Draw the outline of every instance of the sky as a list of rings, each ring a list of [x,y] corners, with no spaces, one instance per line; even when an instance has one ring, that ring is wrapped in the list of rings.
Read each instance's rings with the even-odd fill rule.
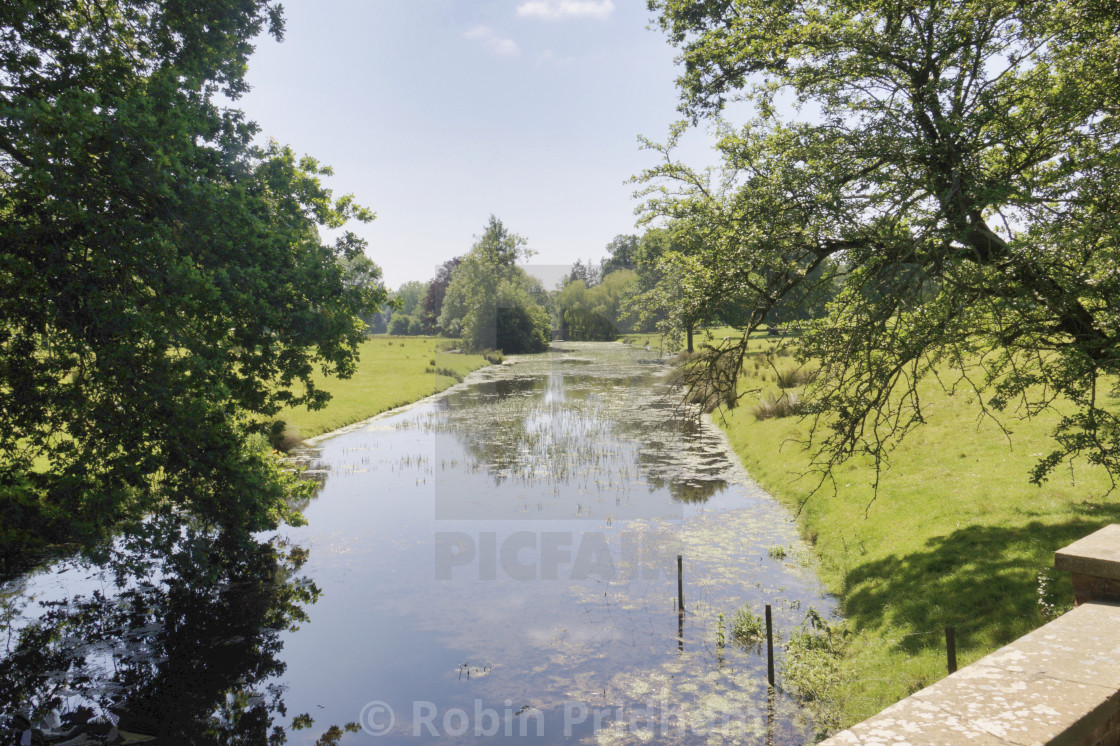
[[[260,125],[263,134],[335,168],[327,183],[338,195],[349,193],[378,214],[372,224],[351,223],[348,228],[369,241],[368,255],[381,266],[390,289],[410,280],[428,281],[442,262],[468,251],[492,213],[529,242],[535,265],[562,265],[605,256],[605,246],[617,233],[635,233],[635,185],[626,181],[657,161],[653,152],[639,150],[638,135],[663,141],[677,113],[675,49],[653,28],[645,0],[284,0],[286,27],[283,43],[262,36],[251,59],[247,79],[253,89],[234,104]],[[699,131],[687,137],[681,151],[691,163],[707,160],[712,138]]]

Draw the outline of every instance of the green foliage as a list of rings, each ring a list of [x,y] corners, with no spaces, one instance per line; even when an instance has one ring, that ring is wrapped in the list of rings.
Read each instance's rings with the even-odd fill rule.
[[[829,297],[826,316],[806,326],[801,353],[820,362],[821,375],[810,393],[818,416],[810,434],[818,471],[826,475],[850,458],[868,456],[882,472],[889,453],[930,414],[916,392],[935,371],[952,371],[942,380],[947,390],[977,390],[976,405],[1003,421],[1039,415],[1064,400],[1075,403],[1053,426],[1053,442],[1037,456],[1030,478],[1040,484],[1063,462],[1082,458],[1120,476],[1120,418],[1102,402],[1102,385],[1120,375],[1120,210],[1114,197],[1120,182],[1120,80],[1114,75],[1120,18],[1079,0],[1039,3],[934,0],[923,5],[770,2],[766,0],[698,4],[689,0],[653,0],[649,5],[686,64],[679,80],[683,111],[694,121],[716,117],[730,98],[747,100],[758,115],[739,130],[719,121],[719,171],[696,171],[674,159],[671,152],[687,124],[677,124],[659,150],[663,164],[646,172],[647,218],[687,224],[700,250],[695,268],[677,262],[692,278],[688,293],[699,307],[734,297],[748,332],[776,317],[791,297]],[[786,119],[774,105],[779,96],[800,102],[813,118]]]
[[[743,606],[737,610],[731,624],[732,636],[737,643],[746,647],[757,647],[765,638],[765,625],[763,617],[752,613],[748,606]]]
[[[704,262],[705,228],[678,218],[665,228],[647,231],[639,245],[637,255],[640,292],[629,301],[628,310],[643,328],[657,327],[670,346],[678,346],[683,336],[687,351],[693,352],[693,334],[696,327],[716,318],[719,304],[706,291],[713,283],[712,269]]]
[[[420,281],[410,281],[401,285],[397,290],[390,294],[390,297],[396,301],[395,311],[408,316],[416,316],[422,309],[422,304],[428,290],[428,284]]]
[[[508,231],[496,216],[491,216],[486,228],[471,250],[453,270],[443,301],[439,324],[445,334],[461,337],[464,348],[471,351],[497,348],[507,353],[525,353],[540,352],[547,348],[551,338],[551,327],[548,314],[535,297],[545,295],[537,282],[516,265],[517,260],[528,255],[524,238]]]
[[[390,321],[388,330],[390,334],[401,336],[407,335],[409,331],[410,320],[408,316],[402,315],[394,314]]]
[[[379,293],[383,291],[382,272],[381,268],[364,254],[343,257],[340,261],[343,271],[343,284],[348,288],[377,288]],[[390,310],[373,309],[365,311],[359,314],[367,333],[385,333],[386,319]]]
[[[638,274],[632,270],[624,269],[607,274],[599,284],[589,288],[582,280],[570,281],[555,295],[555,303],[561,315],[561,325],[565,339],[578,340],[614,340],[620,330],[628,330],[629,325],[624,317],[624,309],[636,293],[638,285]]]
[[[451,276],[454,270],[462,261],[462,257],[456,257],[442,264],[434,278],[430,281],[422,304],[423,310],[422,317],[427,333],[434,333],[438,331],[442,331],[439,327],[439,322],[442,312],[444,298],[451,281]]]
[[[266,28],[280,36],[280,11],[262,0],[192,6],[148,0],[111,0],[101,3],[51,0],[6,4],[0,13],[3,83],[0,87],[0,403],[0,564],[28,547],[57,542],[95,542],[118,524],[170,503],[207,524],[242,533],[272,528],[283,511],[284,495],[268,457],[249,450],[249,436],[286,405],[322,406],[329,396],[315,385],[314,370],[352,374],[363,329],[360,317],[373,313],[386,296],[379,284],[356,280],[345,264],[363,255],[364,243],[350,232],[325,246],[317,227],[340,228],[350,219],[369,220],[374,216],[347,196],[336,199],[320,180],[331,170],[276,144],[254,146],[257,128],[237,110],[221,108],[221,95],[238,96],[254,35]]]
[[[850,642],[850,632],[840,623],[833,623],[824,619],[814,609],[810,609],[803,625],[792,631],[785,645],[784,654],[781,659],[781,677],[784,688],[798,699],[804,707],[813,713],[813,720],[821,732],[826,734],[839,726],[842,710],[836,698],[844,693],[841,677],[841,665]]]
[[[609,256],[601,262],[600,272],[603,277],[620,270],[636,270],[638,266],[639,237],[632,234],[621,234],[616,236],[607,244],[606,249]]]

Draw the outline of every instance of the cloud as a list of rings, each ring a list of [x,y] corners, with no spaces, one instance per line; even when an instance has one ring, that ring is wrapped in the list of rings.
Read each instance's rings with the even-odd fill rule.
[[[558,20],[572,18],[589,18],[604,19],[612,13],[615,7],[612,0],[527,0],[517,7],[517,15],[523,17],[534,17],[549,20]]]
[[[489,51],[493,54],[503,56],[514,56],[519,54],[518,45],[510,39],[504,38],[493,29],[484,25],[479,25],[471,28],[463,34],[464,38],[479,41]]]
[[[561,67],[570,65],[576,61],[576,58],[571,56],[562,57],[557,55],[553,50],[549,49],[538,55],[536,64],[539,66],[550,65]]]

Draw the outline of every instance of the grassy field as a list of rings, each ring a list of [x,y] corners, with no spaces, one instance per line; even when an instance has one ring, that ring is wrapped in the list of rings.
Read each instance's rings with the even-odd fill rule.
[[[852,634],[829,690],[841,726],[854,723],[946,675],[944,626],[957,627],[958,661],[963,666],[1047,621],[1042,600],[1067,606],[1073,597],[1068,578],[1052,572],[1053,551],[1120,518],[1120,501],[1105,497],[1110,485],[1104,476],[1086,467],[1058,472],[1042,488],[1028,483],[1028,470],[1048,447],[1048,434],[1055,418],[1010,423],[1010,443],[991,422],[979,419],[974,393],[967,391],[949,396],[931,384],[921,393],[931,412],[927,424],[913,433],[897,451],[873,501],[873,471],[868,462],[850,463],[836,473],[836,492],[827,489],[808,500],[798,517],[803,534],[813,544],[823,582],[839,599]],[[805,450],[796,443],[807,435],[808,424],[795,417],[757,420],[758,395],[745,397],[721,422],[751,475],[795,512],[816,480],[800,477],[809,462]],[[759,357],[747,361],[739,391],[762,387],[772,396],[779,393],[773,369]],[[795,367],[792,358],[777,358],[779,372]],[[757,350],[772,344],[760,339]]]
[[[665,348],[665,341],[659,332],[634,332],[620,335],[619,341],[632,344],[638,347],[649,347],[654,350]],[[706,342],[717,343],[725,337],[732,336],[737,338],[741,337],[741,332],[731,327],[713,327],[709,329],[699,329],[694,334],[694,348],[698,349]],[[665,351],[674,352],[684,348],[683,340],[681,344],[677,349],[665,349]]]
[[[326,408],[312,412],[302,407],[285,411],[279,416],[298,437],[307,438],[363,420],[385,411],[420,399],[448,388],[469,372],[489,364],[483,356],[451,353],[442,350],[454,341],[431,337],[413,337],[378,335],[361,344],[359,368],[352,378],[344,380],[321,377],[315,382],[333,395]]]

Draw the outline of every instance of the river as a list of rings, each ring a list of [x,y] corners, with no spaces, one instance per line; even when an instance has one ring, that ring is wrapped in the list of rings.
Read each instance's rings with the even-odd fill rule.
[[[322,486],[303,508],[308,526],[284,529],[273,538],[298,560],[283,573],[285,594],[271,590],[247,604],[225,591],[190,600],[173,618],[185,641],[168,642],[168,614],[128,627],[129,633],[86,654],[113,683],[100,705],[125,695],[118,671],[138,645],[156,649],[143,661],[145,685],[192,689],[191,676],[221,680],[190,701],[195,723],[209,696],[232,713],[205,716],[230,728],[257,710],[293,744],[314,744],[333,723],[337,743],[482,742],[496,739],[545,743],[805,743],[814,727],[791,696],[767,686],[765,645],[735,640],[731,623],[742,606],[759,615],[771,603],[777,646],[812,608],[829,617],[835,604],[818,586],[790,515],[748,478],[715,424],[684,415],[667,381],[672,370],[658,353],[611,343],[556,343],[547,354],[517,358],[477,372],[444,394],[321,440],[299,456]],[[38,602],[106,588],[105,570],[63,563],[4,587],[10,617],[33,617]],[[64,694],[86,703],[97,700],[70,680]],[[191,624],[224,627],[208,635],[181,632]],[[143,635],[162,636],[156,646]]]

